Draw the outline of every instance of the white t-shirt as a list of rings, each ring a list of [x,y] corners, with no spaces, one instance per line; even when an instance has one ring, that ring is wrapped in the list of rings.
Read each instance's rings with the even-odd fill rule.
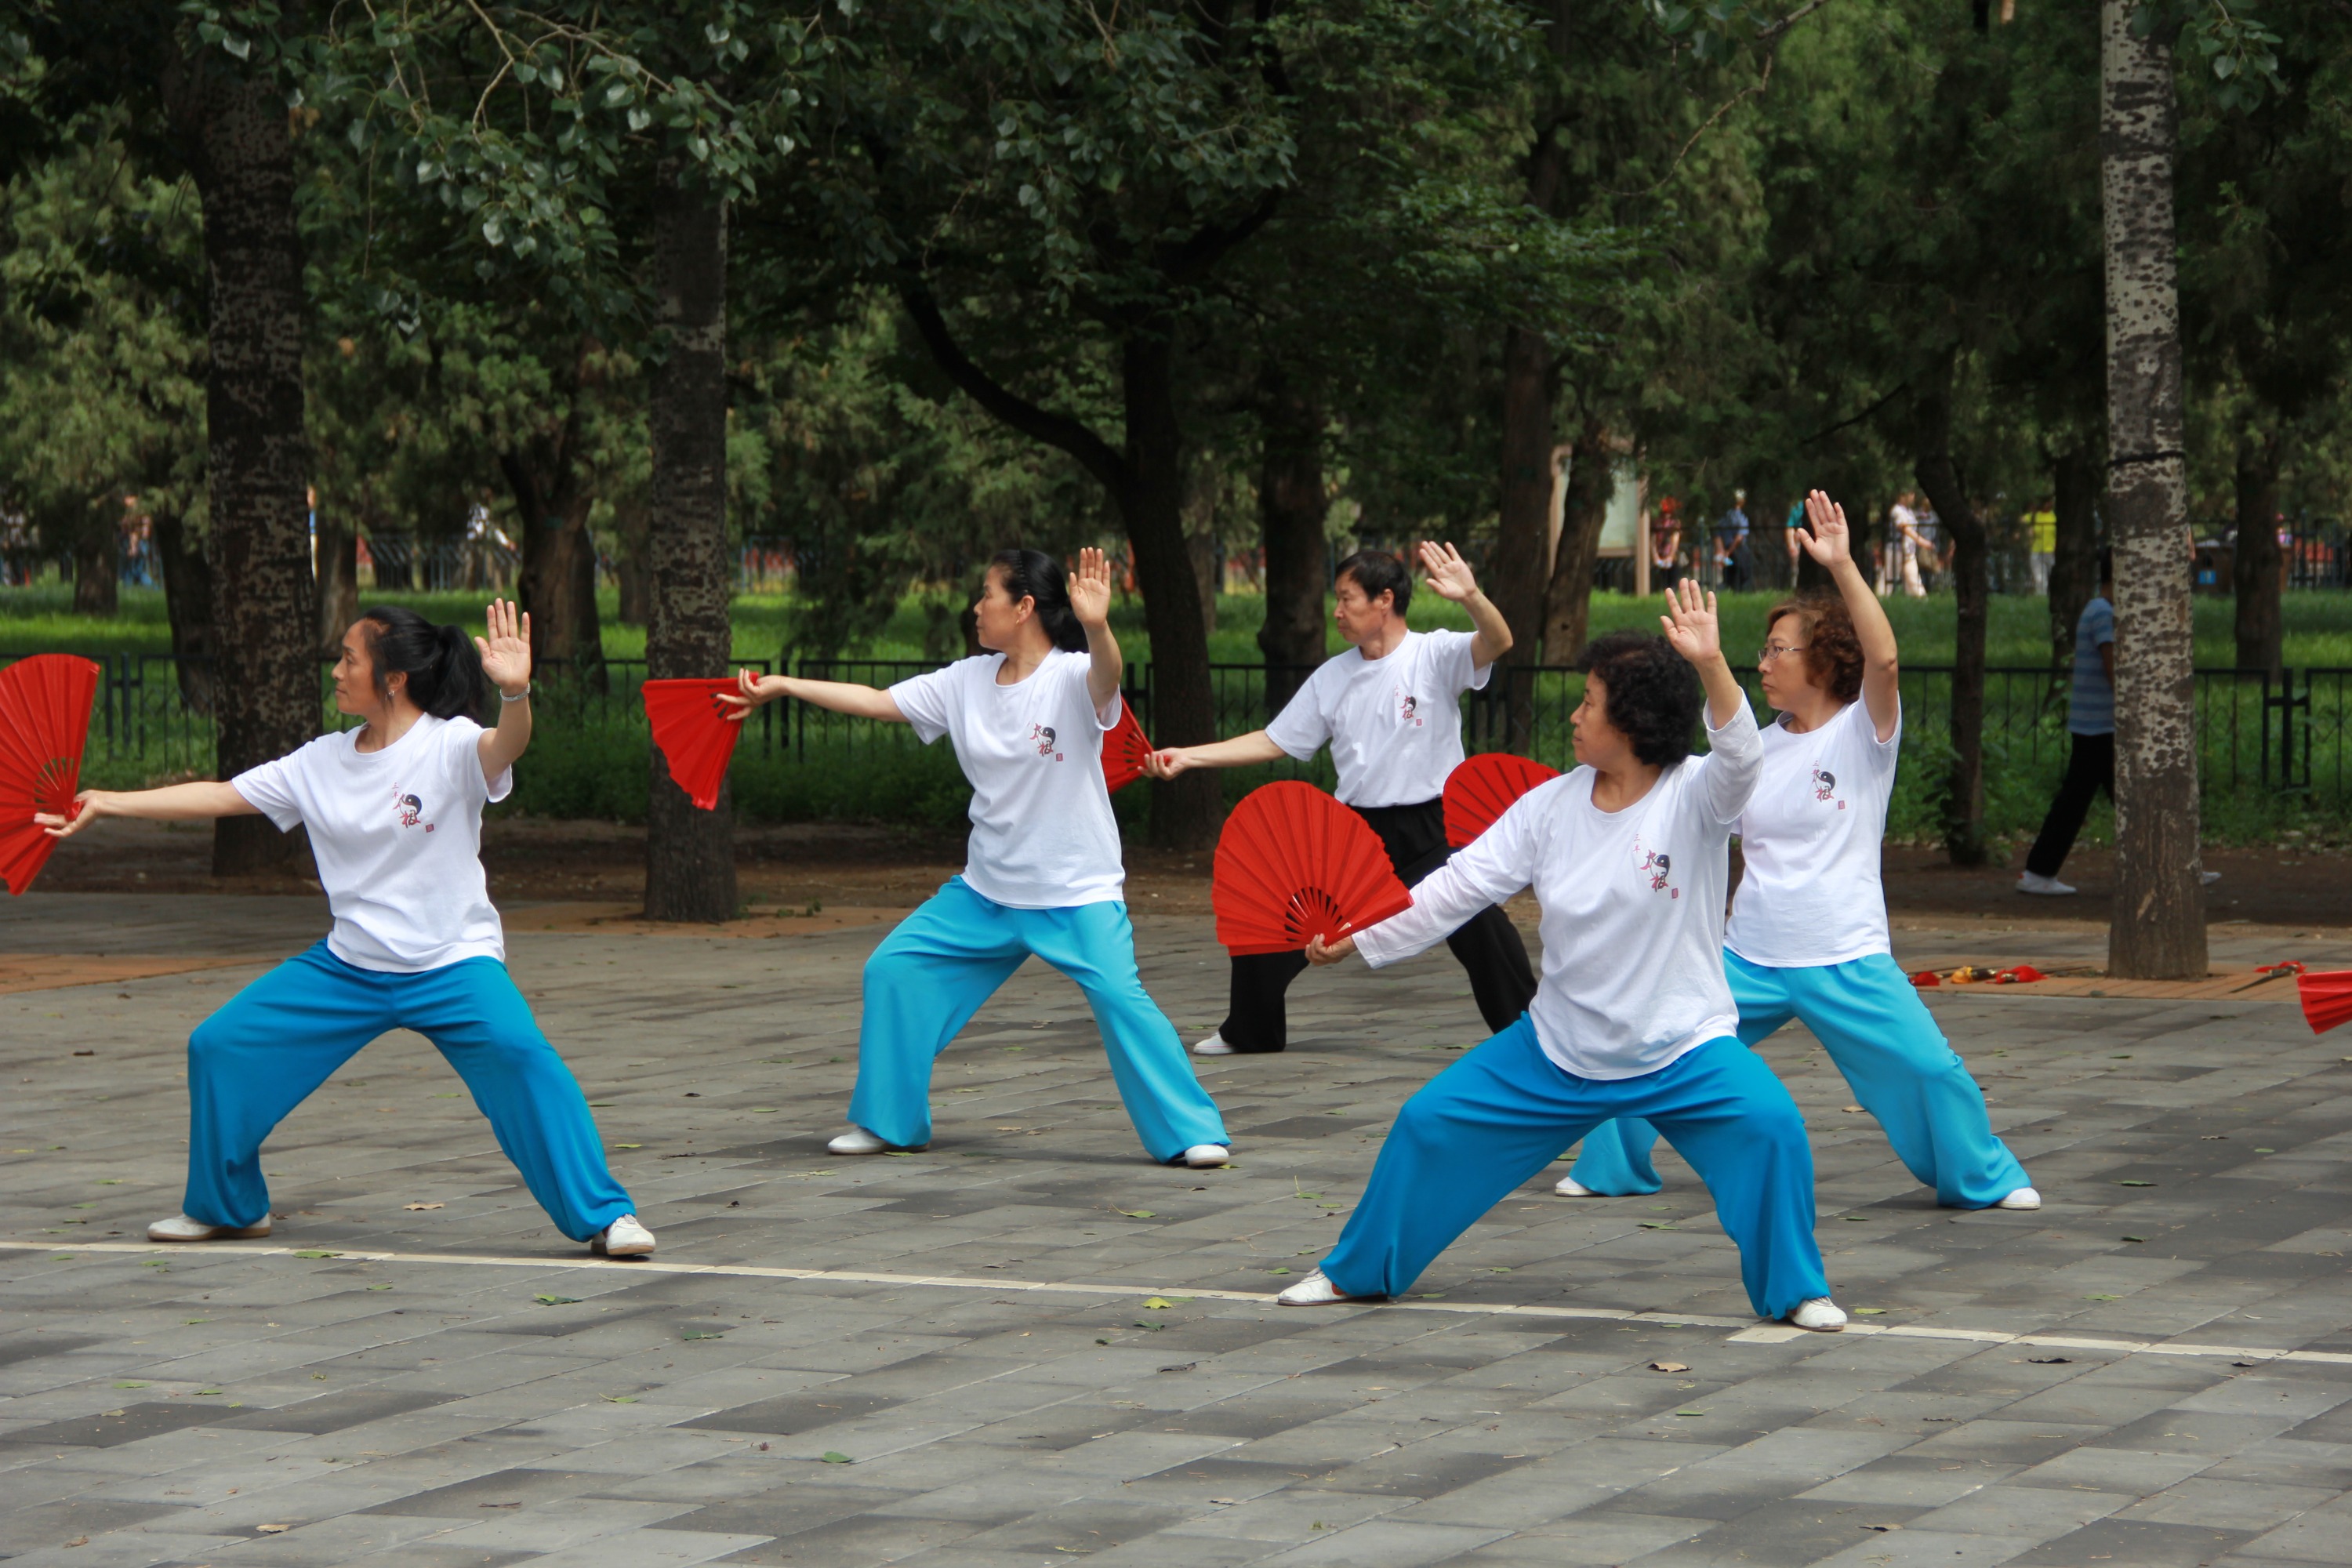
[[[996,683],[1003,655],[980,655],[894,685],[888,692],[926,745],[946,734],[973,790],[965,880],[974,890],[996,903],[1023,910],[1064,908],[1123,899],[1124,873],[1120,840],[1100,762],[1103,735],[1118,722],[1118,695],[1097,710],[1088,691],[1089,655],[1056,650],[1026,679],[1010,687]]]
[[[1709,731],[1713,751],[1667,767],[1642,800],[1612,814],[1592,805],[1593,769],[1582,766],[1525,795],[1480,837],[1413,889],[1413,907],[1357,934],[1357,950],[1376,968],[1427,950],[1475,913],[1533,885],[1540,908],[1543,973],[1529,1011],[1539,1042],[1551,1061],[1580,1078],[1612,1081],[1652,1073],[1708,1040],[1734,1034],[1739,1018],[1724,973],[1721,952],[1730,825],[1747,805],[1759,774],[1762,752],[1753,715],[1744,702],[1727,724]]]
[[[1408,632],[1386,656],[1374,661],[1354,647],[1321,664],[1266,729],[1266,736],[1290,756],[1304,761],[1328,741],[1338,774],[1337,799],[1352,806],[1375,807],[1422,803],[1441,797],[1446,778],[1465,760],[1458,700],[1461,691],[1486,686],[1493,668],[1475,666],[1472,634],[1442,630],[1428,633]]]
[[[1891,952],[1881,868],[1881,846],[1900,746],[1900,719],[1891,738],[1881,743],[1865,703],[1857,700],[1813,731],[1793,734],[1776,721],[1762,731],[1764,761],[1759,782],[1735,831],[1742,839],[1745,868],[1727,931],[1727,943],[1740,958],[1765,967],[1820,966]]]
[[[360,729],[325,735],[282,757],[239,774],[230,782],[238,794],[284,831],[304,825],[335,922],[327,941],[333,955],[361,969],[394,973],[422,973],[480,955],[504,961],[501,921],[489,900],[479,855],[481,811],[488,803],[505,798],[513,786],[511,768],[487,784],[477,746],[484,728],[469,718],[441,719],[425,715],[390,746],[365,753],[356,749]]]

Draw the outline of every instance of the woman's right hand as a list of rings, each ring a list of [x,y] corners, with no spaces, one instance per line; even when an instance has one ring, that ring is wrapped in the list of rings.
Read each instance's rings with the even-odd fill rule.
[[[54,838],[64,838],[82,830],[108,813],[104,806],[109,793],[94,790],[82,790],[75,796],[73,816],[69,818],[60,814],[36,813],[32,820]]]
[[[722,718],[730,722],[742,722],[751,710],[787,694],[788,679],[782,676],[761,676],[745,668],[739,671],[738,690],[714,693],[722,710]]]
[[[1144,760],[1144,769],[1148,776],[1157,780],[1170,780],[1196,765],[1184,748],[1171,748],[1150,752]]]

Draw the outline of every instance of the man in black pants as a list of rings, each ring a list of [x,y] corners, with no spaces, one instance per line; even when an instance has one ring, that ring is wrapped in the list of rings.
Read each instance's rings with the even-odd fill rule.
[[[1420,552],[1430,591],[1469,610],[1476,633],[1410,631],[1404,618],[1413,583],[1406,563],[1386,552],[1359,552],[1339,566],[1335,623],[1351,649],[1320,666],[1267,728],[1233,740],[1155,752],[1146,763],[1151,776],[1169,779],[1189,768],[1234,766],[1310,757],[1328,742],[1339,773],[1338,798],[1362,815],[1380,837],[1401,879],[1412,887],[1449,858],[1441,800],[1445,778],[1464,759],[1458,703],[1462,690],[1485,686],[1494,661],[1511,647],[1512,637],[1499,611],[1479,592],[1470,567],[1452,546],[1423,543]],[[1307,965],[1303,952],[1233,956],[1229,1015],[1217,1032],[1194,1044],[1202,1056],[1282,1051],[1286,1042],[1286,986]],[[1498,1032],[1518,1018],[1538,985],[1522,940],[1504,911],[1492,906],[1454,932],[1448,945],[1467,972],[1476,1003],[1490,1030]]]
[[[2099,592],[2084,607],[2077,622],[2068,707],[2069,756],[2066,773],[2017,883],[2019,892],[2047,896],[2072,895],[2077,889],[2057,879],[2095,795],[2103,790],[2113,799],[2115,744],[2114,725],[2115,616],[2112,603],[2112,554],[2103,550],[2099,555]]]

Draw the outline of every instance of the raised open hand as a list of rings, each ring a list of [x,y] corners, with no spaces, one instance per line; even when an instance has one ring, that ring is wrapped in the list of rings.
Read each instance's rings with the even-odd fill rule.
[[[1090,629],[1106,625],[1111,603],[1111,570],[1103,551],[1088,546],[1079,551],[1076,569],[1069,575],[1068,587],[1072,609],[1081,626]]]
[[[1820,489],[1813,489],[1806,496],[1805,508],[1808,528],[1795,531],[1795,535],[1807,553],[1823,567],[1832,567],[1841,562],[1851,561],[1851,532],[1843,509]]]
[[[1661,617],[1662,634],[1679,655],[1694,665],[1722,658],[1716,594],[1702,591],[1695,582],[1686,578],[1664,591],[1668,613]]]
[[[507,696],[517,696],[529,690],[532,669],[529,615],[520,614],[511,601],[495,600],[486,608],[487,636],[474,638],[485,675]]]
[[[1431,592],[1451,602],[1462,603],[1478,591],[1474,571],[1453,544],[1424,541],[1420,543],[1418,552],[1420,562],[1426,574],[1426,584]]]

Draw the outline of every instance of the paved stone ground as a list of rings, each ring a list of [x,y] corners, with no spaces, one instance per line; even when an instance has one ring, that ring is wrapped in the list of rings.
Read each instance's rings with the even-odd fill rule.
[[[0,996],[0,1558],[26,1564],[1423,1564],[2246,1565],[2352,1563],[2352,1043],[2312,1037],[2283,997],[2193,1004],[1948,992],[1931,999],[2051,1204],[2039,1215],[1938,1211],[1908,1180],[1810,1037],[1791,1029],[1766,1045],[1815,1129],[1822,1241],[1856,1331],[1818,1337],[1753,1323],[1703,1192],[1675,1162],[1658,1197],[1570,1203],[1533,1181],[1437,1262],[1412,1300],[1378,1309],[1276,1310],[1266,1296],[1321,1254],[1360,1186],[1396,1104],[1477,1033],[1465,984],[1444,953],[1375,975],[1357,966],[1299,982],[1291,1052],[1208,1069],[1237,1136],[1238,1169],[1194,1173],[1146,1164],[1126,1126],[1076,990],[1032,965],[940,1062],[939,1141],[921,1155],[828,1160],[853,1072],[857,970],[879,927],[761,940],[531,933],[515,910],[514,968],[592,1095],[618,1169],[663,1242],[654,1264],[594,1263],[544,1224],[445,1066],[414,1036],[383,1039],[289,1120],[267,1152],[280,1227],[268,1243],[157,1250],[141,1227],[176,1207],[185,1126],[181,1039],[259,963]],[[292,951],[321,927],[313,900],[40,894],[0,906],[0,955],[113,950],[215,959]],[[1188,1032],[1222,1012],[1223,964],[1204,920],[1145,922],[1145,976]],[[2071,955],[2067,939],[1984,955],[1982,932],[1906,932],[1916,963]]]

